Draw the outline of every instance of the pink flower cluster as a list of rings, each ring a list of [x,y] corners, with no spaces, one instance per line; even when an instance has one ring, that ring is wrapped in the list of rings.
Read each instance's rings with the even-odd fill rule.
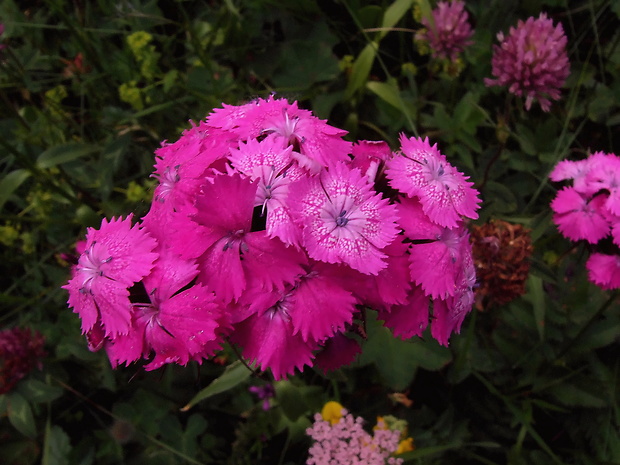
[[[573,241],[584,240],[591,244],[597,244],[596,251],[590,255],[586,265],[590,280],[604,289],[613,289],[620,288],[620,219],[620,156],[597,152],[585,159],[577,161],[564,160],[558,163],[550,175],[551,180],[556,181],[573,180],[573,185],[562,188],[551,203],[551,207],[554,212],[553,220],[562,234]],[[598,252],[604,248],[605,252]]]
[[[456,60],[466,47],[472,44],[471,38],[473,31],[468,21],[468,14],[465,8],[465,3],[459,0],[452,1],[440,1],[432,12],[432,19],[423,18],[421,22],[426,28],[422,34],[418,34],[417,39],[426,41],[431,49],[432,56],[435,58]]]
[[[541,13],[538,18],[530,17],[524,22],[520,20],[515,28],[511,27],[507,38],[501,32],[497,35],[500,45],[495,45],[492,61],[492,74],[497,79],[485,79],[485,85],[490,86],[507,86],[510,93],[525,97],[525,108],[529,110],[534,100],[538,101],[543,111],[549,111],[551,104],[550,100],[558,100],[560,96],[560,89],[569,74],[569,62],[566,50],[567,39],[561,24],[553,25],[553,21],[547,18],[546,13]]]
[[[64,286],[69,292],[69,304],[80,317],[91,349],[105,348],[114,367],[147,358],[149,370],[167,363],[183,364],[212,356],[225,339],[239,346],[245,358],[279,379],[306,365],[331,370],[351,361],[361,351],[358,341],[351,336],[364,307],[374,308],[398,337],[420,336],[429,323],[429,306],[433,300],[431,335],[446,346],[451,333],[459,330],[465,314],[472,308],[475,275],[464,217],[476,218],[480,200],[471,183],[429,141],[401,136],[401,150],[393,154],[385,142],[360,141],[354,144],[343,139],[345,133],[286,100],[272,97],[237,106],[223,105],[173,143],[165,143],[157,150],[154,177],[158,180],[149,214],[132,226],[132,218],[104,220],[99,230],[89,229],[71,280]]]
[[[343,408],[341,418],[334,424],[323,419],[320,413],[315,414],[315,423],[305,432],[315,441],[309,450],[309,457],[305,464],[310,465],[354,465],[358,464],[371,465],[401,465],[404,461],[390,456],[398,449],[401,434],[400,430],[391,430],[380,420],[372,436],[363,429],[364,420],[360,417],[355,418]]]

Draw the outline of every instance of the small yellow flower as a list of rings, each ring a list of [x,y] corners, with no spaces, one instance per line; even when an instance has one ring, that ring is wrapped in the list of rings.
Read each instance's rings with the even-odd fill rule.
[[[120,99],[125,102],[130,104],[135,110],[142,110],[144,106],[140,89],[137,86],[137,82],[134,80],[127,83],[121,84],[118,89]]]
[[[339,403],[335,401],[328,401],[323,407],[321,413],[322,419],[329,422],[333,425],[338,423],[342,417],[343,406]]]
[[[142,52],[152,40],[153,36],[149,33],[145,31],[138,31],[133,33],[126,38],[128,44],[130,49],[135,56],[139,57]]]
[[[408,438],[400,441],[397,449],[394,453],[394,455],[397,455],[412,451],[416,448],[415,447],[413,443],[413,438],[410,437]]]

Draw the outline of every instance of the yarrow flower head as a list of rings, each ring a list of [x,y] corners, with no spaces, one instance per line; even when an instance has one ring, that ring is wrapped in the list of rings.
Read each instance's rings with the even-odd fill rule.
[[[472,307],[472,259],[463,217],[475,218],[479,200],[472,184],[427,140],[401,138],[402,151],[395,155],[384,141],[344,141],[345,131],[333,127],[288,100],[271,97],[236,106],[225,104],[170,143],[165,141],[155,153],[155,188],[150,210],[139,222],[132,218],[104,220],[98,230],[90,227],[74,261],[71,280],[63,287],[69,291],[69,305],[80,317],[90,350],[105,349],[113,367],[143,360],[148,371],[170,363],[184,364],[213,357],[225,340],[238,346],[242,358],[259,369],[268,370],[279,380],[309,365],[329,372],[353,361],[362,350],[356,321],[365,319],[364,308],[374,308],[399,337],[421,335],[432,317],[431,335],[446,346],[451,333],[459,331],[464,316]]]
[[[525,107],[528,111],[536,99],[544,112],[550,110],[551,100],[558,100],[560,96],[560,90],[570,72],[568,56],[566,49],[567,39],[561,24],[554,25],[552,20],[547,17],[546,13],[541,13],[538,18],[530,17],[524,22],[520,19],[516,27],[511,27],[507,37],[501,32],[496,35],[501,45],[495,45],[492,61],[492,74],[496,79],[485,79],[485,85],[490,86],[507,86],[510,93],[520,96],[525,97]]]
[[[565,160],[558,163],[550,175],[551,180],[556,181],[572,180],[574,185],[563,187],[550,204],[554,213],[553,219],[562,235],[574,241],[584,240],[590,244],[593,251],[586,265],[590,280],[604,289],[613,289],[620,288],[620,157],[612,153],[608,154],[597,152],[585,159],[576,161]]]
[[[426,28],[415,36],[417,40],[422,40],[428,42],[433,58],[456,60],[466,47],[472,44],[471,38],[473,31],[468,20],[468,14],[465,8],[465,3],[460,0],[455,0],[451,1],[440,1],[432,12],[432,19],[423,18],[422,23]]]
[[[315,441],[309,450],[309,457],[305,464],[310,465],[330,465],[336,463],[340,465],[352,465],[356,464],[375,465],[402,465],[403,459],[393,457],[400,449],[400,453],[411,449],[405,444],[401,445],[401,429],[390,429],[383,419],[379,418],[372,435],[363,429],[364,421],[362,417],[355,417],[336,402],[328,402],[321,413],[315,414],[313,426],[306,430],[307,434]],[[404,441],[408,444],[413,441],[409,438]],[[336,413],[332,410],[340,408],[340,412]]]

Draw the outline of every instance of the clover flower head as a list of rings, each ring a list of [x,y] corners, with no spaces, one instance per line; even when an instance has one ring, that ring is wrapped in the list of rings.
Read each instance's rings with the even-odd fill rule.
[[[417,35],[417,39],[427,42],[434,58],[456,60],[466,47],[472,44],[471,38],[473,31],[468,21],[468,14],[465,8],[465,3],[459,0],[452,1],[440,1],[432,12],[432,22],[427,18],[422,18],[422,23],[426,29],[421,33]]]
[[[507,37],[501,32],[497,35],[500,45],[494,45],[494,52],[492,60],[492,74],[496,79],[485,79],[485,84],[490,87],[495,85],[508,87],[509,92],[521,97],[525,97],[525,107],[528,111],[536,99],[544,112],[550,110],[551,100],[558,100],[560,96],[560,89],[569,74],[569,62],[566,49],[567,39],[561,24],[554,25],[552,20],[548,18],[544,12],[538,18],[530,17],[524,23],[521,19],[515,27],[511,27]]]
[[[15,385],[31,371],[36,367],[41,368],[41,360],[46,354],[44,350],[44,338],[38,331],[32,331],[28,328],[14,328],[0,331],[0,395],[11,391]]]

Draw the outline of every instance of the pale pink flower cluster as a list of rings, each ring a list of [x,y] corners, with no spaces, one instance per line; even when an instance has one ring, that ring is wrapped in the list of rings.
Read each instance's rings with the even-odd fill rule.
[[[516,27],[511,27],[507,37],[501,32],[496,35],[501,45],[495,45],[492,61],[492,74],[497,79],[485,79],[485,85],[490,86],[507,86],[510,93],[520,96],[525,97],[525,107],[528,111],[536,99],[544,112],[550,110],[551,100],[558,100],[560,96],[560,90],[570,72],[570,66],[566,49],[567,39],[561,24],[554,25],[552,20],[548,18],[544,12],[538,18],[530,17],[524,22],[520,20]]]
[[[431,53],[434,58],[456,60],[466,47],[472,44],[471,38],[473,31],[468,21],[469,17],[463,1],[457,0],[452,1],[440,1],[432,12],[432,19],[423,18],[421,22],[425,26],[425,30],[420,34],[417,35],[416,39],[426,41],[430,47]]]
[[[239,346],[243,357],[262,369],[270,369],[277,380],[309,365],[330,371],[352,361],[360,351],[360,343],[351,336],[364,307],[373,307],[400,338],[421,335],[432,317],[431,334],[445,346],[452,332],[458,332],[465,315],[472,307],[475,276],[464,218],[476,218],[480,200],[471,183],[429,141],[401,136],[401,150],[393,153],[385,142],[361,141],[354,144],[343,139],[345,133],[286,100],[272,97],[237,106],[223,105],[173,143],[164,143],[156,152],[154,177],[158,180],[149,214],[133,225],[132,218],[104,220],[99,230],[89,229],[72,277],[65,287],[69,292],[69,305],[82,318],[82,329],[93,351],[104,347],[114,367],[146,358],[150,370],[168,363],[184,364],[213,356],[225,339]]]
[[[551,203],[551,207],[554,212],[553,220],[562,234],[573,241],[584,240],[593,245],[593,251],[586,264],[590,280],[604,289],[620,289],[620,157],[612,153],[595,152],[585,159],[577,161],[565,160],[558,163],[550,175],[551,180],[556,181],[572,180],[573,185],[562,188]]]
[[[315,422],[306,432],[314,441],[309,450],[309,456],[306,465],[331,465],[335,464],[342,465],[402,465],[403,459],[391,457],[398,448],[401,432],[397,430],[391,430],[380,420],[372,436],[363,429],[364,420],[360,417],[355,418],[343,408],[341,418],[334,424],[323,419],[320,413],[315,414]]]

